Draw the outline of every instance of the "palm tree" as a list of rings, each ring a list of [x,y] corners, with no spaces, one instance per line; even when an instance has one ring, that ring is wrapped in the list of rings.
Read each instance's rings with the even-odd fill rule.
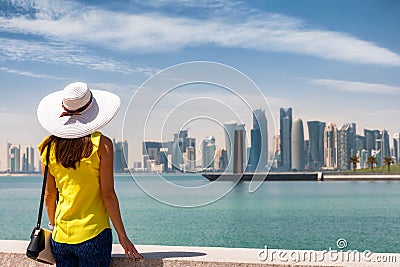
[[[395,163],[394,162],[394,161],[392,157],[385,157],[384,160],[384,165],[385,163],[388,167],[388,173],[390,173],[390,165]]]
[[[370,156],[369,158],[368,156],[367,163],[370,164],[372,171],[373,172],[374,165],[377,164],[377,160],[375,156]]]
[[[356,172],[357,163],[359,163],[359,157],[357,156],[351,156],[349,162],[350,163],[352,164],[354,173]]]

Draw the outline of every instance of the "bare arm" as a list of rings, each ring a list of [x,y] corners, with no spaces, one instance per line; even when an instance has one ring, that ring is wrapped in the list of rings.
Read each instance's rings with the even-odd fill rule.
[[[105,136],[101,136],[100,144],[99,148],[100,166],[100,182],[102,194],[103,201],[116,231],[117,232],[120,243],[125,250],[125,254],[129,257],[135,258],[135,254],[139,258],[143,258],[136,249],[127,236],[121,217],[118,199],[115,192],[114,187],[113,162],[113,145],[111,140]]]
[[[55,224],[55,213],[56,207],[57,191],[55,179],[53,175],[49,172],[48,171],[47,178],[45,192],[45,201],[47,214],[49,219],[50,225],[54,226]],[[42,168],[42,172],[43,174],[45,170],[45,166],[43,164]]]

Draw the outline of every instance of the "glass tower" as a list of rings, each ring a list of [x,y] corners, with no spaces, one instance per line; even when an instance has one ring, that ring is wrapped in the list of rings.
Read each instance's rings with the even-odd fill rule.
[[[280,148],[281,153],[280,156],[280,166],[283,171],[290,171],[291,169],[291,143],[292,121],[292,108],[284,109],[286,108],[280,108]]]
[[[307,123],[308,127],[309,139],[310,143],[309,168],[313,170],[318,170],[322,167],[324,166],[324,140],[325,122],[317,121],[308,121]]]
[[[268,127],[267,120],[265,115],[265,111],[260,109],[254,109],[253,112],[253,128],[251,132],[251,148],[250,163],[253,171],[264,171],[268,163]]]

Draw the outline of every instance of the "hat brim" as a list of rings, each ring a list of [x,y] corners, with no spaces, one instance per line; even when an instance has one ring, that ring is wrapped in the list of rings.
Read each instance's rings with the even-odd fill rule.
[[[76,115],[60,117],[64,110],[62,107],[62,91],[58,91],[45,96],[38,105],[37,114],[38,119],[43,128],[51,134],[61,138],[73,139],[82,137],[94,133],[111,121],[119,109],[120,105],[120,98],[115,94],[105,91],[91,89],[93,97],[92,102],[87,109]]]

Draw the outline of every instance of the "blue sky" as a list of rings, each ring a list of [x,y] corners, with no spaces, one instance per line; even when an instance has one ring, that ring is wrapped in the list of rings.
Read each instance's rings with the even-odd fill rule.
[[[122,106],[117,118],[103,131],[111,137],[121,138],[124,113],[133,94],[142,83],[157,71],[173,65],[189,61],[214,61],[231,66],[246,74],[258,85],[268,101],[272,111],[270,126],[273,126],[272,117],[278,121],[278,107],[292,107],[294,112],[305,121],[312,120],[333,121],[339,126],[346,122],[356,122],[359,134],[363,128],[376,129],[388,129],[391,136],[400,130],[399,122],[400,114],[399,100],[400,86],[400,15],[400,2],[395,0],[321,0],[293,1],[285,0],[223,1],[200,0],[99,1],[0,1],[0,89],[1,93],[0,120],[2,127],[0,134],[0,151],[5,151],[6,141],[23,145],[36,145],[46,133],[39,125],[36,118],[36,107],[41,98],[52,91],[59,90],[72,81],[85,81],[93,88],[113,91],[122,98]],[[197,132],[191,132],[198,139],[208,135],[216,135],[218,145],[223,145],[222,134],[203,127]],[[140,149],[137,140],[132,140],[130,162],[139,159]],[[0,152],[1,170],[6,167],[5,152]],[[251,113],[245,120],[248,130],[251,124]]]

